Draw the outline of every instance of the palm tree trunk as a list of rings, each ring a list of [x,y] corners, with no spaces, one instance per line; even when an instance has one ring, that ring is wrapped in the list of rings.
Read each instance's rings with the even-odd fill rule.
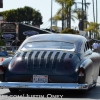
[[[62,31],[64,28],[64,15],[62,11]],[[63,3],[62,6],[62,10],[63,12],[64,5]]]
[[[83,0],[82,1],[82,25],[83,23],[82,28],[82,32],[84,29],[84,15],[83,4]]]
[[[86,0],[84,0],[85,6],[85,12],[86,20],[87,22],[87,13],[86,4]],[[87,28],[87,24],[86,22],[85,28],[86,30]]]
[[[97,0],[96,0],[96,23],[98,23],[98,9],[97,8],[99,7],[97,6]],[[96,33],[96,38],[98,38],[99,35],[98,33]],[[97,27],[96,27],[97,28]],[[98,30],[98,29],[97,29]]]
[[[69,7],[69,28],[71,28],[71,7]]]
[[[94,0],[92,0],[93,6],[93,14],[94,24],[95,22],[95,16],[94,5]],[[96,37],[94,32],[94,39]]]

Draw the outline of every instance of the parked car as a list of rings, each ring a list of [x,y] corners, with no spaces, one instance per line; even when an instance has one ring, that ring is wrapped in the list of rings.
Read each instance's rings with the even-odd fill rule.
[[[69,89],[88,90],[88,89],[96,86],[96,84],[100,69],[100,54],[92,51],[90,48],[88,40],[84,37],[79,35],[67,34],[43,34],[41,35],[37,35],[31,36],[24,41],[19,48],[13,57],[8,58],[2,62],[0,64],[0,88],[7,88],[12,92],[17,92],[22,89]]]

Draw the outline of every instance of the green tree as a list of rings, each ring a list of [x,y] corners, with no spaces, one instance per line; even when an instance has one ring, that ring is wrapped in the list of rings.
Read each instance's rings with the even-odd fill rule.
[[[32,14],[33,18],[32,21],[32,25],[40,25],[44,22],[42,22],[42,17],[40,12],[38,11],[34,11],[33,16]]]
[[[23,8],[19,8],[6,11],[0,12],[0,13],[3,17],[5,21],[10,22],[24,22],[28,24],[34,23],[32,24],[35,25],[41,25],[42,23],[42,16],[40,12],[30,7],[26,6]]]
[[[23,8],[24,12],[24,17],[25,19],[24,20],[28,22],[29,24],[31,20],[32,21],[34,16],[32,15],[36,12],[35,11],[33,8],[26,6]]]
[[[61,31],[61,33],[68,34],[79,34],[79,31],[77,30],[72,29],[68,28],[65,28],[65,29]]]
[[[55,0],[55,2],[57,2],[61,7],[57,12],[53,18],[52,19],[56,21],[58,20],[62,20],[62,30],[64,25],[64,20],[67,20],[67,28],[68,26],[68,20],[70,23],[70,27],[71,25],[71,20],[70,22],[71,18],[74,22],[74,16],[72,12],[74,11],[71,9],[71,7],[75,2],[74,1],[76,0]],[[69,16],[69,17],[68,18],[68,16]]]
[[[91,38],[94,33],[95,38],[98,38],[99,36],[100,29],[99,28],[100,24],[99,24],[95,22],[91,22],[89,23],[88,21],[87,25],[88,23],[88,28],[84,30],[87,32],[89,32],[89,37]]]

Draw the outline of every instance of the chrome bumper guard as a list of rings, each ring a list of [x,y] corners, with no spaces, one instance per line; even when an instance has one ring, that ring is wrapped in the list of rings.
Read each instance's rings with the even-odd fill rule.
[[[0,87],[1,89],[5,88],[3,89],[8,88],[20,88],[33,89],[80,89],[78,90],[82,89],[85,90],[83,89],[87,90],[89,88],[88,84],[84,84],[72,83],[38,83],[24,82],[0,82]]]

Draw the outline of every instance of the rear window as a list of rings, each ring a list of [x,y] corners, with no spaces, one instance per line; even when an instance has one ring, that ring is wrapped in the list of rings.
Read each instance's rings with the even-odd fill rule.
[[[33,42],[27,43],[23,46],[21,50],[26,50],[31,49],[40,48],[47,49],[45,48],[58,49],[66,49],[70,50],[71,49],[75,49],[75,45],[73,43],[65,42],[60,42],[56,41],[58,42]]]

